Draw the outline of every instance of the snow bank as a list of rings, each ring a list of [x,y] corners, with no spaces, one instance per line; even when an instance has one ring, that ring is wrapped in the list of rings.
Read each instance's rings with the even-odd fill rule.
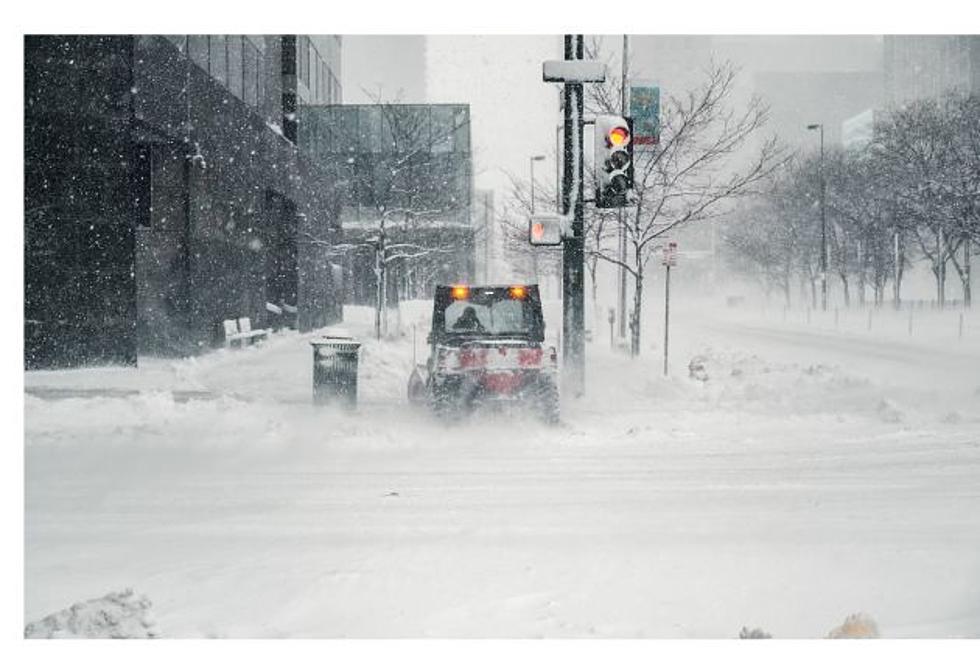
[[[156,638],[160,636],[155,619],[151,612],[152,603],[147,597],[136,594],[132,588],[123,591],[111,593],[101,598],[76,603],[70,607],[27,625],[24,632],[25,638],[51,639],[74,638]]]
[[[639,359],[629,359],[598,338],[588,345],[588,393],[582,401],[565,400],[562,425],[549,429],[518,413],[442,425],[407,404],[404,387],[412,364],[412,339],[403,324],[416,324],[416,356],[421,362],[427,350],[418,323],[426,308],[406,306],[402,324],[388,340],[373,340],[371,308],[350,310],[342,326],[310,334],[286,334],[244,351],[221,351],[177,363],[130,394],[25,397],[25,616],[32,621],[78,598],[134,583],[153,597],[161,629],[173,637],[733,637],[744,624],[746,636],[819,637],[857,606],[873,612],[888,637],[976,636],[978,589],[978,486],[976,364],[967,360],[829,335],[793,334],[688,319],[680,309],[667,378],[650,336]],[[352,414],[311,405],[312,337],[342,330],[362,341],[359,404]],[[117,374],[58,375],[53,387],[98,383]],[[54,614],[42,633],[67,633]],[[840,633],[874,632],[853,619]],[[188,387],[200,387],[206,396],[180,395]],[[697,356],[698,375],[688,365]]]
[[[858,639],[877,638],[879,635],[877,626],[874,620],[867,615],[858,612],[847,617],[843,624],[834,629],[828,634],[828,638],[833,639]]]
[[[835,411],[849,409],[859,412],[875,410],[882,399],[868,378],[850,373],[838,365],[775,362],[767,360],[752,352],[738,349],[705,348],[688,363],[689,377],[702,381],[706,396],[719,406],[737,404],[744,408],[755,407],[759,409],[785,408],[800,413]]]

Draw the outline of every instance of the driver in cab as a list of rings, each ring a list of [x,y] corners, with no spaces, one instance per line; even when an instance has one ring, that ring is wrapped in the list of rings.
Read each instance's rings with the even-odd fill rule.
[[[481,333],[485,331],[484,327],[477,316],[475,309],[471,305],[463,309],[463,314],[456,320],[452,326],[453,330],[466,331],[471,331]]]

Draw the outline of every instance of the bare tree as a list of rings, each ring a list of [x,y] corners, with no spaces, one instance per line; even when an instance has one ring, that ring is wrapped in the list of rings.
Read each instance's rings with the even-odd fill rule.
[[[531,212],[531,185],[513,174],[505,171],[510,181],[510,194],[504,198],[500,222],[503,238],[504,252],[510,265],[516,274],[525,279],[532,279],[538,284],[549,275],[555,277],[559,274],[561,263],[561,249],[537,247],[530,245],[528,237],[528,223]],[[542,180],[535,180],[534,190],[536,202],[539,206],[554,196],[555,190],[554,185]]]
[[[947,265],[954,253],[959,235],[952,227],[947,174],[950,170],[952,147],[944,116],[934,101],[926,100],[914,103],[893,112],[878,127],[876,142],[883,172],[887,175],[899,209],[911,218],[912,228],[908,232],[916,241],[922,254],[930,261],[930,267],[936,279],[937,302],[941,306],[945,304]]]
[[[468,125],[465,120],[454,120],[452,124],[432,127],[428,114],[412,106],[384,102],[379,94],[374,97],[379,122],[372,137],[378,139],[377,147],[368,152],[352,152],[338,167],[344,182],[341,194],[343,204],[368,210],[368,219],[361,219],[348,230],[355,242],[332,244],[310,234],[305,234],[309,243],[322,245],[327,256],[348,256],[373,251],[373,269],[375,280],[375,334],[378,339],[388,332],[389,273],[395,263],[434,258],[453,251],[454,247],[447,242],[423,243],[405,241],[406,235],[426,227],[438,230],[440,218],[448,218],[466,206],[463,197],[458,196],[452,185],[454,177],[451,163],[437,152],[450,149],[457,133]],[[448,225],[459,226],[457,220]]]
[[[762,181],[770,177],[788,157],[773,137],[764,141],[746,165],[735,167],[735,160],[747,151],[768,120],[768,109],[759,98],[752,98],[743,108],[730,107],[737,70],[730,64],[711,64],[699,87],[676,96],[668,96],[662,109],[660,143],[655,149],[638,151],[634,154],[634,199],[624,212],[628,257],[624,261],[604,251],[597,251],[596,256],[626,270],[634,285],[633,308],[630,318],[632,354],[639,355],[644,281],[651,255],[660,249],[658,241],[681,225],[698,221],[719,218],[732,210],[735,200],[748,194]],[[613,103],[615,87],[594,83],[589,86],[591,108],[598,112],[618,113],[618,103]]]
[[[562,253],[560,248],[545,248],[531,246],[528,241],[528,219],[531,213],[530,185],[508,173],[511,194],[508,199],[508,216],[503,220],[505,239],[505,247],[512,265],[519,267],[522,275],[539,280],[547,274],[560,280]],[[596,209],[591,203],[585,207],[584,251],[586,268],[589,274],[593,307],[598,305],[598,263],[602,258],[599,253],[610,254],[614,238],[613,228],[617,222],[615,212]],[[543,198],[545,203],[557,193],[553,184],[535,180],[535,198]]]
[[[899,306],[902,275],[916,249],[928,261],[936,280],[937,305],[946,303],[946,268],[951,263],[962,281],[964,304],[970,304],[972,247],[980,236],[980,125],[980,98],[952,93],[941,98],[921,100],[894,109],[877,118],[873,140],[864,148],[845,150],[830,147],[822,167],[827,183],[827,213],[830,220],[831,263],[842,284],[846,303],[855,275],[862,301],[865,285],[872,284],[876,306],[883,303],[885,285],[888,278],[894,279],[895,305]],[[798,156],[768,191],[766,203],[786,226],[797,230],[801,238],[781,243],[796,248],[797,268],[813,285],[813,268],[809,261],[819,255],[819,236],[806,228],[807,220],[812,226],[817,208],[815,197],[820,181],[820,165],[815,155]],[[747,231],[731,242],[747,262],[757,261],[762,243],[754,241]],[[771,238],[768,232],[756,234],[756,241]]]

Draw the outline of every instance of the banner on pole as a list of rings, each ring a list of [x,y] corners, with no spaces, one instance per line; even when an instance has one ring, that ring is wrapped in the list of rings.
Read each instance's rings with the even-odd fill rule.
[[[639,83],[630,87],[630,116],[633,120],[633,139],[634,149],[645,149],[652,148],[658,145],[660,140],[660,120],[659,116],[660,104],[660,87],[646,83]]]

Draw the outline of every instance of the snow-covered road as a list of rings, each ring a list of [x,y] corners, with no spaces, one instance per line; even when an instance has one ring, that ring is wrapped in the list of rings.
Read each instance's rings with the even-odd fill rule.
[[[778,637],[821,637],[855,611],[871,614],[885,637],[979,637],[980,625],[980,409],[973,400],[980,384],[976,354],[956,350],[946,359],[911,353],[901,346],[816,335],[679,313],[673,377],[661,379],[657,355],[631,362],[594,344],[589,352],[589,398],[566,408],[563,426],[550,429],[516,415],[447,429],[406,405],[402,397],[411,359],[411,339],[379,343],[367,339],[362,362],[362,408],[353,416],[310,407],[309,337],[292,334],[245,352],[220,352],[178,365],[154,361],[138,375],[125,372],[26,374],[26,620],[31,621],[79,601],[131,586],[151,598],[163,636],[310,637],[736,637],[742,626],[758,626]],[[686,361],[703,354],[709,378],[704,384],[686,377]]]

